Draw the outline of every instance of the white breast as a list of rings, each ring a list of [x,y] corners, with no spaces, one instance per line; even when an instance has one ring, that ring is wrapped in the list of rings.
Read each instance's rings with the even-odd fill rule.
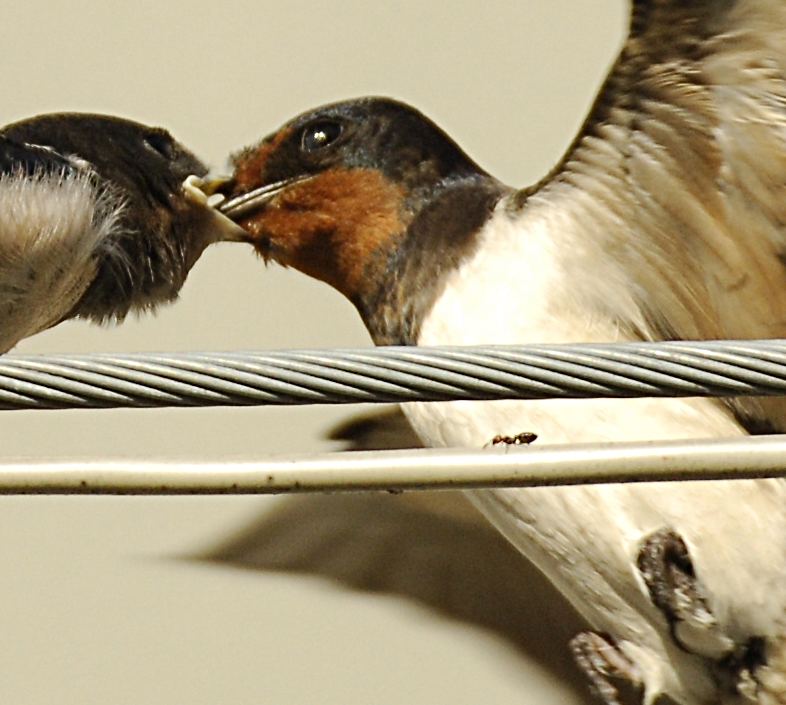
[[[786,576],[786,485],[780,481],[753,481],[474,491],[470,497],[498,528],[559,587],[596,629],[611,634],[644,671],[649,697],[664,691],[685,702],[703,701],[715,692],[715,685],[702,661],[675,646],[662,615],[654,608],[634,564],[643,537],[666,526],[680,533],[688,545],[699,577],[710,587],[715,613],[733,637],[774,632],[783,626]],[[573,240],[568,215],[540,217],[538,207],[530,207],[525,220],[513,222],[500,211],[485,228],[478,252],[450,277],[422,327],[419,345],[462,345],[625,341],[624,329],[615,322],[635,320],[639,314],[629,294],[632,285],[591,243]],[[702,438],[740,435],[744,431],[719,403],[702,399],[642,399],[638,400],[567,400],[425,403],[405,405],[405,412],[423,441],[430,446],[482,446],[497,434],[538,433],[537,444],[576,442]]]
[[[580,231],[573,238],[571,215],[532,205],[521,220],[513,221],[501,209],[482,231],[477,252],[447,279],[444,289],[422,324],[418,345],[461,345],[594,342],[622,342],[632,339],[618,322],[633,322],[643,329],[645,325],[630,292],[633,288],[626,274],[594,242],[582,240]],[[743,431],[721,407],[709,400],[643,399],[639,400],[558,400],[487,403],[462,402],[432,405],[411,405],[407,413],[421,417],[418,429],[430,445],[482,445],[499,433],[537,432],[540,443],[642,440],[738,435]]]

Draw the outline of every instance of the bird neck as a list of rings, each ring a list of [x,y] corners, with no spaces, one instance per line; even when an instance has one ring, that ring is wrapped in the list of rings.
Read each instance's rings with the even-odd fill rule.
[[[177,215],[162,207],[154,209],[151,222],[141,222],[134,218],[133,208],[126,210],[126,219],[120,222],[110,237],[105,238],[96,249],[97,275],[69,315],[87,319],[99,323],[122,321],[131,311],[138,312],[154,309],[158,305],[175,299],[191,268],[210,242],[216,240],[218,231],[210,211],[185,206],[183,212]]]
[[[479,233],[494,212],[495,206],[510,189],[485,173],[476,175],[449,183],[432,196],[416,213],[404,233],[368,264],[365,278],[368,283],[364,291],[353,300],[375,343],[383,345],[416,345],[421,325],[445,284],[446,278],[474,253],[479,241]]]

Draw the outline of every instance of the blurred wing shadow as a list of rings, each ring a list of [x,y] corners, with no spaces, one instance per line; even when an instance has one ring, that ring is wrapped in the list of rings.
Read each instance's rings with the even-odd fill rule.
[[[529,660],[537,661],[564,684],[569,684],[576,694],[575,702],[591,702],[586,682],[573,663],[567,647],[568,640],[587,626],[560,594],[490,526],[459,492],[415,492],[403,495],[369,494],[291,497],[240,534],[201,558],[258,570],[314,575],[330,579],[350,588],[405,597],[444,616],[488,629],[516,647]],[[388,413],[348,424],[332,432],[331,438],[350,442],[353,449],[408,447],[419,444],[401,415]]]

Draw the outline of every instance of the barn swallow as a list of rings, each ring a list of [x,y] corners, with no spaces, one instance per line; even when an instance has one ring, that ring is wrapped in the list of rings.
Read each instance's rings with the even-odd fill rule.
[[[201,188],[207,167],[166,131],[114,117],[83,114],[50,114],[18,122],[0,130],[0,353],[8,350],[21,339],[75,316],[98,322],[120,321],[131,311],[144,311],[176,298],[190,269],[210,242],[236,238],[240,229],[207,204],[208,196]]]
[[[580,133],[558,166],[537,185],[516,191],[477,166],[440,128],[411,107],[387,99],[367,98],[334,104],[305,113],[234,157],[234,176],[221,209],[243,227],[259,255],[329,283],[353,301],[376,344],[457,345],[642,341],[646,340],[786,337],[786,4],[779,0],[635,0],[628,38]],[[573,639],[570,646],[596,691],[608,704],[619,702],[618,683],[626,681],[641,689],[646,704],[663,694],[684,705],[711,703],[786,703],[786,480],[768,479],[477,491],[470,498],[514,545],[547,575],[594,629]],[[403,410],[427,446],[480,446],[499,434],[537,433],[539,444],[725,437],[786,430],[786,401],[686,399],[502,401],[407,404]]]

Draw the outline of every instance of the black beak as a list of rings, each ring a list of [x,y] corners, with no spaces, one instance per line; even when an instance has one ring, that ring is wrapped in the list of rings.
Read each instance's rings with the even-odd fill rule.
[[[227,217],[236,221],[256,210],[263,208],[274,198],[293,185],[308,180],[313,177],[305,176],[280,181],[265,185],[238,196],[229,199],[218,205],[218,210]]]

